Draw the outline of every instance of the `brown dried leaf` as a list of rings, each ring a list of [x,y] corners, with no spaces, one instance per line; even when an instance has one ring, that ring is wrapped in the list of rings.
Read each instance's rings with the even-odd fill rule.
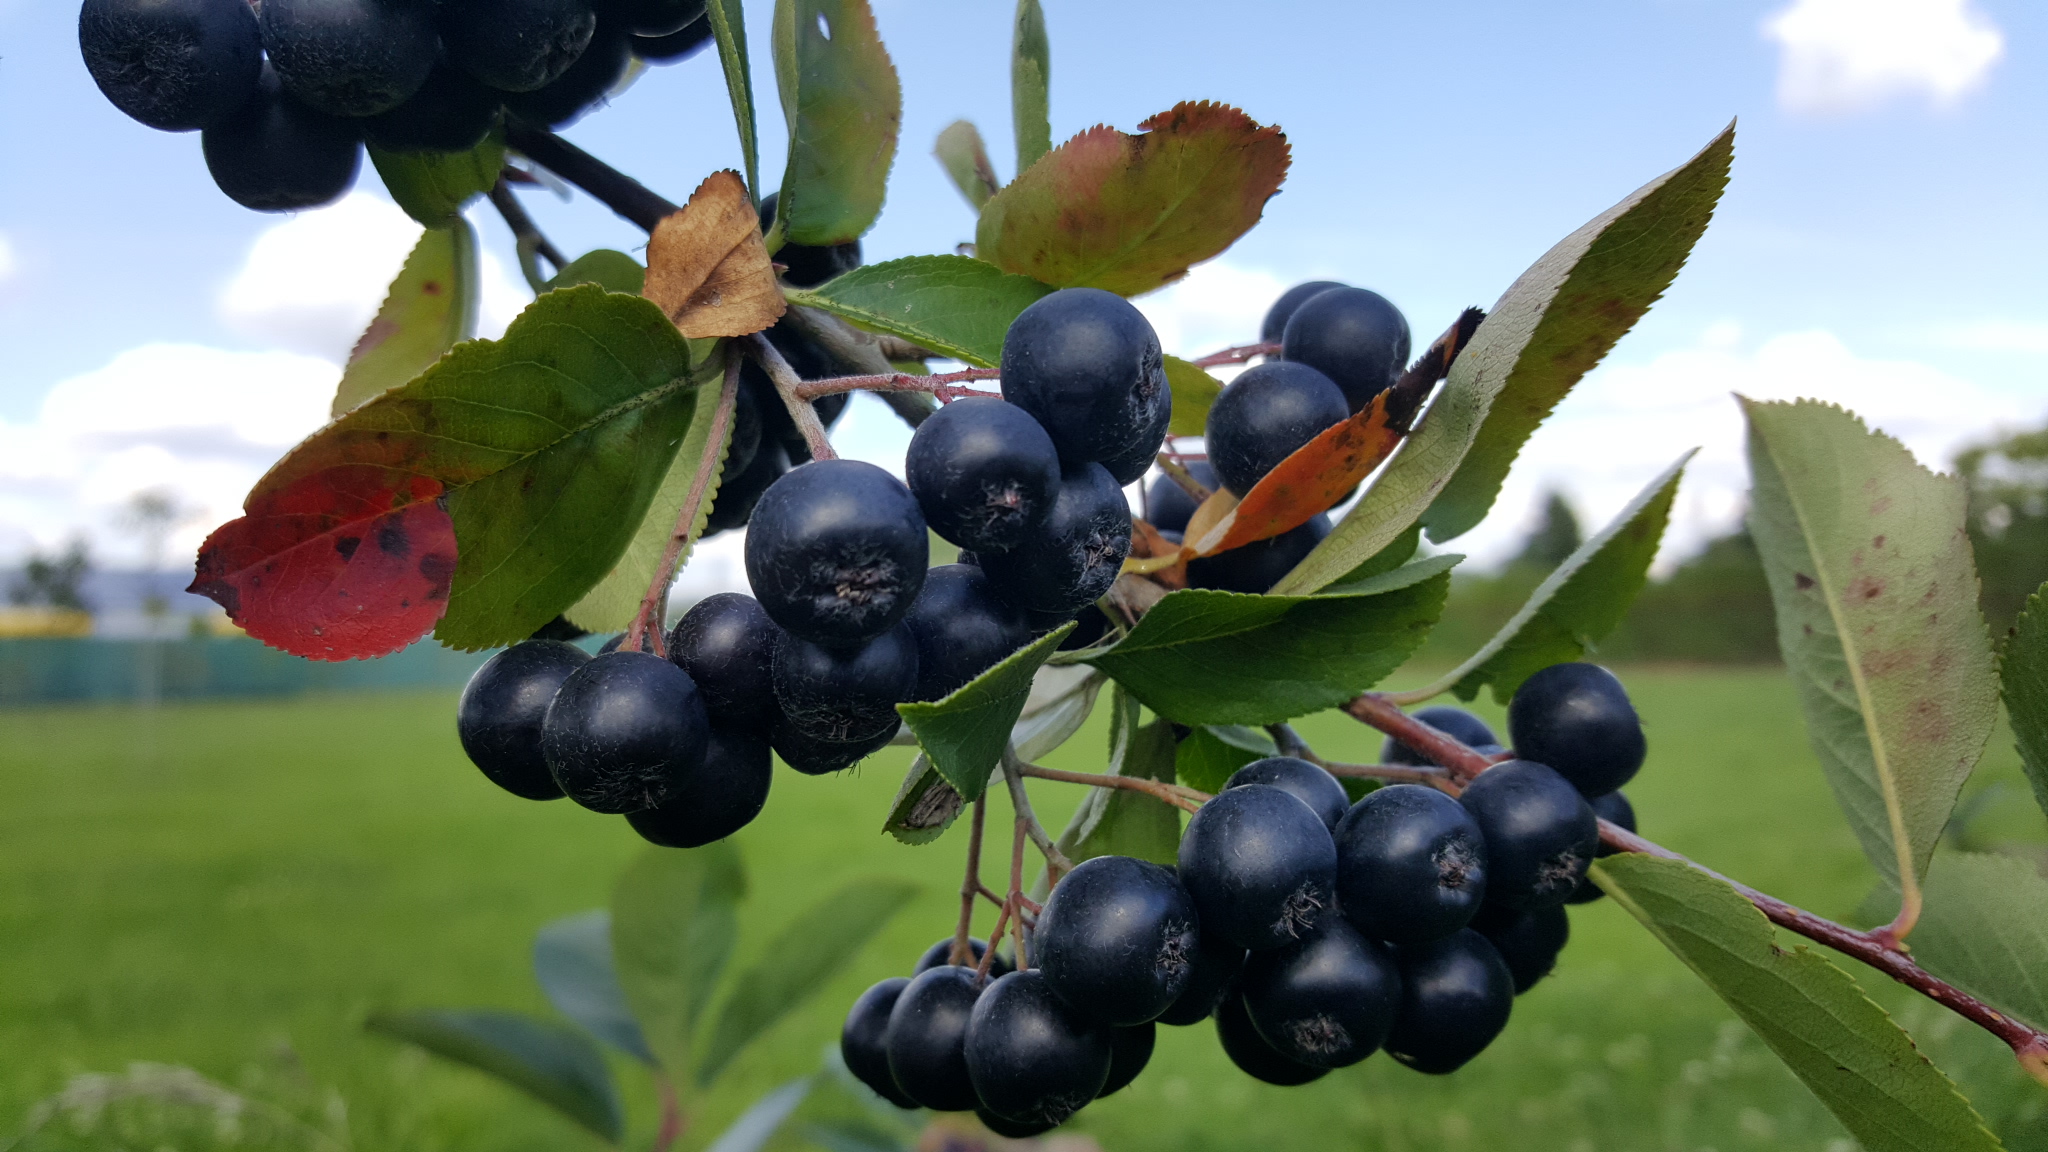
[[[1272,469],[1231,511],[1198,538],[1191,520],[1189,536],[1197,556],[1208,556],[1280,535],[1331,508],[1385,460],[1404,435],[1389,422],[1389,392],[1381,392],[1365,409],[1323,431]]]
[[[686,337],[697,338],[742,336],[763,330],[780,318],[786,309],[760,230],[757,213],[738,174],[728,169],[713,173],[696,189],[683,209],[661,220],[650,239],[644,295],[661,307]]]

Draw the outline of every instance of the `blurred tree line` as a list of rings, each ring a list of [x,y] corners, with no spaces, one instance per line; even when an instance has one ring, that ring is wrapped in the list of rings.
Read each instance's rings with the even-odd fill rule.
[[[1713,540],[1668,575],[1647,585],[1620,626],[1602,643],[1595,657],[1603,662],[1656,661],[1715,663],[1766,663],[1780,660],[1769,592],[1756,548],[1745,528]],[[1969,531],[1980,577],[1980,604],[1993,634],[2002,638],[2030,596],[2048,579],[2048,427],[1998,436],[1962,451],[1954,463],[1969,488]],[[1548,496],[1540,520],[1515,558],[1496,574],[1461,578],[1454,585],[1449,608],[1422,655],[1433,662],[1453,663],[1475,650],[1513,615],[1543,578],[1577,548],[1584,538],[1578,519],[1561,493]]]

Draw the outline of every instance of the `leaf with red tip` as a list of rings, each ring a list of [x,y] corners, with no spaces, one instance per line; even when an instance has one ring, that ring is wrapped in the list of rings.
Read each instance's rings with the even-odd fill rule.
[[[1208,556],[1277,536],[1298,527],[1337,504],[1387,458],[1404,434],[1390,423],[1387,392],[1380,393],[1365,409],[1323,431],[1268,472],[1233,510],[1193,545],[1195,555]]]
[[[1218,255],[1259,221],[1264,205],[1284,180],[1291,158],[1285,135],[1276,128],[1259,125],[1235,107],[1190,101],[1146,120],[1136,136],[1098,125],[1042,157],[983,206],[977,230],[977,256],[1007,270],[1060,287],[1093,286],[1129,296],[1152,290],[1183,277],[1191,266]]]

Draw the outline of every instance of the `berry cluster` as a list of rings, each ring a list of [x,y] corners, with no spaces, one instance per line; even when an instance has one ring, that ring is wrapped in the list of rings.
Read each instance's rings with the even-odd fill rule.
[[[1084,861],[1056,884],[1025,941],[1034,966],[1017,971],[944,966],[943,944],[934,946],[911,978],[882,981],[857,1000],[841,1034],[847,1066],[878,1093],[900,1105],[976,1111],[997,1133],[1021,1136],[1053,1129],[1092,1100],[1129,1084],[1151,1056],[1155,1024],[1190,1025],[1213,1017],[1224,1052],[1248,1075],[1275,1085],[1304,1084],[1383,1049],[1421,1073],[1449,1074],[1479,1054],[1506,1026],[1514,998],[1549,972],[1569,933],[1563,905],[1598,897],[1586,874],[1600,847],[1596,813],[1633,830],[1633,812],[1616,788],[1634,775],[1646,755],[1642,728],[1618,680],[1593,664],[1561,664],[1532,676],[1515,695],[1508,723],[1519,757],[1501,760],[1457,796],[1412,783],[1381,786],[1353,805],[1338,780],[1314,762],[1278,755],[1245,766],[1187,822],[1174,868],[1111,855]],[[1502,754],[1485,723],[1459,708],[1430,708],[1415,718],[1478,750]],[[1391,740],[1383,758],[1396,764],[1422,762],[1412,749]]]
[[[354,182],[363,141],[392,152],[460,152],[478,146],[503,114],[539,128],[570,123],[622,82],[634,60],[661,63],[682,59],[703,47],[712,35],[703,0],[265,0],[258,9],[245,0],[85,0],[78,21],[82,55],[100,90],[119,110],[152,128],[199,132],[208,169],[223,193],[252,210],[283,211],[317,206],[341,196]]]

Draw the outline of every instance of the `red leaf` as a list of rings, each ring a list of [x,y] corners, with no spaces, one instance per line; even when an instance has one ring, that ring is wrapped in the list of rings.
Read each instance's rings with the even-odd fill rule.
[[[1391,390],[1379,394],[1366,408],[1317,435],[1264,476],[1232,511],[1191,544],[1194,555],[1207,556],[1277,536],[1303,524],[1332,507],[1383,462],[1404,435],[1390,423],[1388,407]]]

